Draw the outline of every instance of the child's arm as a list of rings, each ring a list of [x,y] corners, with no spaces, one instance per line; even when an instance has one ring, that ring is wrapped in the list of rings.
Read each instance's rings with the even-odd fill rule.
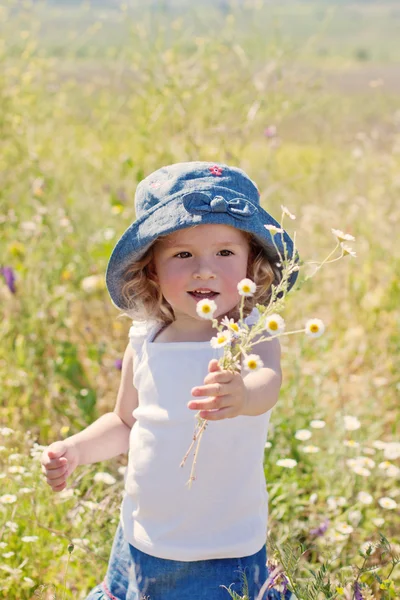
[[[133,385],[133,348],[128,343],[123,360],[120,384],[114,411],[105,414],[85,429],[63,441],[53,443],[44,450],[41,460],[43,473],[47,476],[47,481],[54,491],[61,491],[61,487],[65,482],[66,477],[72,473],[77,466],[98,462],[112,458],[128,451],[131,428],[135,422],[132,412],[138,405],[138,397],[137,392]]]
[[[247,416],[255,416],[263,414],[275,406],[277,402],[282,379],[280,360],[280,346],[278,338],[258,344],[255,350],[260,357],[264,366],[255,372],[246,372],[242,365],[242,373],[234,373],[222,370],[215,359],[210,361],[208,374],[204,380],[204,384],[192,389],[192,397],[207,396],[207,400],[193,400],[188,403],[188,408],[195,410],[200,410],[200,417],[211,420],[218,420],[235,417],[240,415]]]

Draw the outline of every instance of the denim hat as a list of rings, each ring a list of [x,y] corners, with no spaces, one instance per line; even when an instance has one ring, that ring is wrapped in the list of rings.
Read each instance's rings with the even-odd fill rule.
[[[113,303],[117,308],[128,309],[121,294],[124,281],[123,272],[126,267],[141,258],[146,251],[160,235],[167,235],[180,229],[202,224],[219,224],[228,225],[253,234],[261,246],[276,253],[271,234],[264,226],[269,225],[280,227],[279,223],[260,206],[258,186],[241,169],[221,164],[197,161],[180,163],[163,167],[152,173],[138,184],[135,196],[136,219],[120,238],[112,252],[106,271],[106,284]],[[293,242],[285,231],[283,235],[289,259],[293,254]],[[282,234],[277,234],[274,239],[280,253],[284,256]],[[288,282],[288,291],[296,281],[298,273],[294,270]]]

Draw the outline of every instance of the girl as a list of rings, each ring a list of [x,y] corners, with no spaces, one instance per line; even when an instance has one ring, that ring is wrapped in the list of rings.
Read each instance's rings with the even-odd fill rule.
[[[120,386],[114,411],[106,414],[80,433],[49,446],[42,455],[42,468],[53,491],[64,490],[66,479],[78,465],[102,461],[129,451],[120,520],[105,581],[90,592],[89,599],[149,600],[230,600],[228,588],[240,595],[244,593],[243,580],[247,579],[249,599],[256,599],[268,575],[266,564],[266,537],[268,502],[263,466],[264,450],[271,410],[277,401],[281,382],[279,341],[263,342],[256,347],[265,367],[246,375],[220,369],[218,362],[223,350],[209,345],[216,329],[197,313],[199,300],[213,299],[217,306],[214,318],[238,318],[239,293],[237,283],[248,276],[258,284],[255,295],[245,299],[245,316],[249,315],[255,303],[267,303],[272,285],[281,279],[280,265],[268,225],[280,226],[260,205],[258,188],[241,169],[204,162],[189,162],[163,167],[138,184],[135,201],[137,219],[125,232],[113,250],[106,272],[107,287],[113,304],[134,319],[124,356]],[[197,413],[209,421],[196,465],[196,480],[189,490],[186,485],[191,465],[179,466],[191,442]],[[283,232],[288,257],[293,256],[293,241]],[[275,242],[281,254],[285,251],[279,235]],[[293,272],[288,288],[294,284],[298,272]]]

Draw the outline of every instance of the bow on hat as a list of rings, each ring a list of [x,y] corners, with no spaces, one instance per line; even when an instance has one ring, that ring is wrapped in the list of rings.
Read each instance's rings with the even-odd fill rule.
[[[211,199],[207,194],[200,192],[192,192],[183,196],[183,203],[186,210],[192,214],[217,213],[227,213],[234,217],[239,219],[251,217],[256,210],[256,207],[250,202],[242,198],[235,198],[227,201],[224,197],[219,195]]]

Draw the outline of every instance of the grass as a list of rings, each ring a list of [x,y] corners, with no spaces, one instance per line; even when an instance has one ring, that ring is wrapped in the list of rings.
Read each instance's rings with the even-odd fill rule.
[[[194,15],[175,5],[173,20],[165,12],[143,11],[139,19],[128,9],[5,4],[0,13],[4,42],[0,49],[3,70],[0,80],[0,181],[2,266],[12,267],[16,275],[15,294],[1,278],[0,293],[3,316],[0,326],[1,422],[7,427],[0,442],[4,495],[16,496],[16,502],[1,502],[0,593],[4,598],[26,600],[37,590],[45,597],[55,588],[57,598],[82,598],[104,573],[117,520],[126,457],[76,470],[68,493],[54,495],[44,484],[36,458],[41,446],[74,433],[114,406],[119,374],[114,362],[123,355],[130,323],[115,311],[101,282],[113,244],[133,219],[133,199],[137,182],[160,165],[187,160],[208,160],[239,165],[258,183],[263,205],[279,218],[281,203],[294,211],[299,250],[304,261],[322,259],[333,245],[331,226],[354,234],[358,256],[330,266],[289,296],[283,316],[293,329],[301,328],[308,317],[320,317],[327,325],[326,335],[314,341],[297,335],[282,340],[284,380],[279,404],[274,410],[264,466],[270,498],[270,530],[281,545],[301,542],[311,548],[297,570],[300,579],[331,557],[330,572],[336,588],[352,581],[352,567],[363,562],[357,551],[366,540],[379,541],[379,531],[399,550],[399,458],[389,459],[395,468],[382,468],[386,455],[379,441],[398,442],[400,251],[396,233],[399,226],[400,151],[398,91],[385,83],[351,88],[332,86],[332,74],[371,69],[371,76],[399,60],[398,41],[391,28],[395,26],[396,5],[359,5],[331,12],[311,4],[285,4],[279,9],[248,2],[245,8],[208,7]],[[361,577],[378,598],[395,598],[368,573]],[[371,475],[358,475],[346,460],[363,455]],[[93,481],[95,472],[109,471],[117,480],[111,485]],[[344,415],[357,416],[361,427],[353,431],[344,429]],[[90,274],[101,277],[97,290],[81,285]],[[316,538],[311,532],[327,518],[330,522],[327,533]],[[396,501],[397,510],[384,509],[378,502],[384,496]],[[307,443],[294,437],[299,429],[309,429],[313,434]],[[284,457],[297,460],[294,470],[276,465]],[[365,505],[357,497],[363,490],[374,498]],[[268,139],[264,129],[275,124],[278,135]],[[372,562],[388,561],[381,550],[370,557]],[[311,420],[325,420],[324,430],[310,427]],[[340,534],[343,521],[354,528],[350,534]],[[390,564],[376,572],[383,580],[390,571]],[[399,575],[395,569],[390,576],[399,590]],[[309,444],[320,448],[315,454],[303,450]],[[356,11],[361,20],[348,20],[349,11]],[[360,59],[359,47],[368,48],[368,56]],[[66,547],[73,538],[76,543],[71,555]]]

